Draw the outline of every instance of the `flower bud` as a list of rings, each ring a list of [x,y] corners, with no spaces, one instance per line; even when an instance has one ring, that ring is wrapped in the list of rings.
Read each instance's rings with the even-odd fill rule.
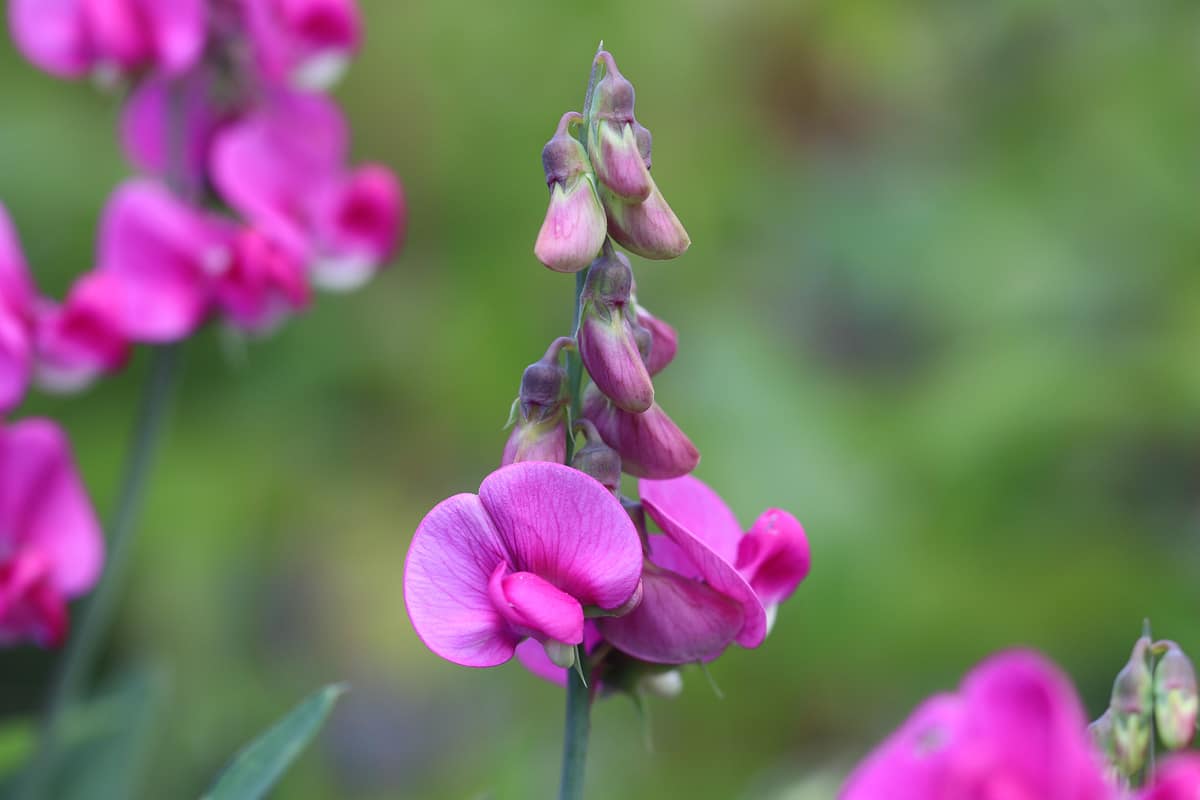
[[[635,91],[632,85],[620,72],[611,54],[602,51],[595,58],[605,72],[594,88],[591,105],[587,110],[588,147],[599,183],[626,200],[641,201],[648,197],[653,187],[647,164],[650,142],[649,131],[637,123],[634,114]]]
[[[587,154],[582,145],[570,132],[569,127],[583,119],[577,112],[569,112],[562,117],[554,135],[543,149],[542,159],[547,183],[550,189],[550,203],[535,245],[535,256],[548,268],[561,272],[577,272],[590,264],[602,246],[606,233],[605,213],[598,195]]]
[[[677,353],[678,337],[674,328],[664,321],[654,316],[640,305],[635,305],[640,331],[644,331],[646,344],[643,354],[647,369],[651,376],[657,375],[669,365]],[[641,347],[643,334],[639,332],[639,347]]]
[[[692,471],[699,461],[700,455],[690,440],[657,404],[652,404],[648,410],[640,414],[622,410],[612,402],[593,384],[585,392],[583,400],[583,416],[592,422],[605,442],[616,450],[621,457],[623,470],[630,475],[654,479],[668,479],[682,476]]]
[[[572,467],[594,478],[615,494],[619,493],[621,468],[621,461],[619,455],[603,441],[593,424],[584,418],[576,426],[584,433],[586,440],[585,445],[576,452],[571,462]]]
[[[666,202],[656,184],[643,202],[629,202],[602,186],[600,194],[608,219],[608,233],[617,242],[630,251],[645,258],[656,260],[672,259],[684,253],[690,245],[690,238],[677,217]]]
[[[579,352],[584,365],[596,386],[620,408],[628,411],[645,412],[654,401],[654,388],[639,348],[634,308],[630,301],[632,273],[628,260],[618,252],[602,255],[592,264],[581,298],[580,324],[577,334]]]
[[[1150,748],[1151,728],[1151,716],[1153,708],[1153,678],[1148,664],[1149,638],[1143,637],[1135,644],[1130,660],[1120,672],[1114,682],[1110,706],[1113,715],[1112,730],[1115,764],[1124,775],[1131,776],[1138,772],[1145,763]]]
[[[1195,735],[1198,705],[1196,676],[1193,666],[1188,658],[1178,646],[1168,642],[1168,648],[1157,664],[1154,675],[1154,699],[1155,719],[1160,738],[1164,745],[1172,750],[1181,749],[1189,745]]]
[[[566,426],[565,399],[566,371],[558,363],[559,352],[572,341],[564,336],[554,341],[543,358],[527,367],[522,376],[520,392],[515,408],[515,424],[502,454],[502,465],[525,461],[543,461],[563,463],[566,457]]]

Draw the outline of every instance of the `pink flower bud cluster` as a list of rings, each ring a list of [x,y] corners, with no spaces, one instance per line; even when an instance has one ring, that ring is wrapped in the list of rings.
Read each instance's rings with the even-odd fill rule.
[[[6,210],[0,205],[0,415],[18,407],[30,383],[52,392],[75,392],[125,364],[134,343],[169,343],[184,339],[214,317],[247,332],[266,332],[309,303],[312,286],[346,290],[361,285],[394,254],[403,236],[406,212],[401,186],[383,165],[350,165],[348,124],[337,106],[322,93],[361,43],[362,26],[355,0],[9,0],[8,26],[19,49],[34,65],[60,78],[91,77],[128,88],[119,132],[127,156],[142,174],[116,187],[101,213],[93,268],[78,277],[60,303],[37,292]],[[33,420],[0,427],[0,644],[25,639],[56,645],[66,632],[66,600],[90,588],[102,564],[102,540],[64,438],[52,422]]]
[[[523,374],[500,469],[485,480],[478,495],[457,495],[435,508],[418,527],[406,562],[405,599],[416,632],[433,652],[458,664],[485,668],[509,660],[515,652],[534,673],[562,682],[565,667],[577,666],[612,690],[672,692],[678,689],[677,665],[713,660],[733,643],[752,649],[764,642],[779,606],[808,574],[811,559],[804,530],[788,512],[770,508],[746,531],[724,501],[691,473],[700,459],[694,444],[657,404],[653,378],[669,365],[678,351],[676,330],[638,305],[632,263],[613,243],[646,258],[672,258],[683,253],[691,242],[650,175],[650,134],[633,115],[634,90],[606,51],[594,61],[593,84],[584,113],[565,113],[542,154],[551,202],[534,251],[543,264],[559,272],[581,272],[577,328],[572,338],[560,338]],[[638,500],[621,495],[621,472],[637,478]]]

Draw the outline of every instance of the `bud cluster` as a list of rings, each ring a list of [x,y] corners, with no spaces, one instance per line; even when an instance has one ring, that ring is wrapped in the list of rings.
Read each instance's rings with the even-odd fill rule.
[[[1196,732],[1198,703],[1196,674],[1192,663],[1177,643],[1166,640],[1155,642],[1145,634],[1135,644],[1130,658],[1115,678],[1109,709],[1089,727],[1098,746],[1105,755],[1111,769],[1121,780],[1132,780],[1149,764],[1156,740],[1172,752],[1190,746]]]

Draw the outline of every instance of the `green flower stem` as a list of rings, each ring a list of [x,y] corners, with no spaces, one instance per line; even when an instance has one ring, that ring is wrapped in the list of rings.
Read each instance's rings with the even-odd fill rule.
[[[178,371],[180,344],[157,347],[151,355],[150,373],[143,386],[141,401],[121,485],[117,508],[110,530],[105,568],[98,585],[84,606],[54,678],[39,736],[38,750],[21,786],[18,800],[41,800],[46,794],[61,744],[65,714],[79,698],[94,667],[100,647],[110,627],[119,599],[119,591],[131,557],[133,543],[157,441]]]

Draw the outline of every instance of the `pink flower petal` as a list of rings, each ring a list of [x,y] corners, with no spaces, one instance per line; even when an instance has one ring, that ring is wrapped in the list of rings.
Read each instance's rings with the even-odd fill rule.
[[[964,715],[963,703],[952,695],[938,695],[926,701],[916,709],[908,721],[882,744],[856,769],[839,795],[839,800],[940,800],[946,797],[941,788],[944,777],[948,750],[959,737]]]
[[[38,385],[46,391],[63,393],[82,390],[100,375],[120,369],[127,361],[130,350],[129,341],[122,335],[120,320],[115,317],[118,304],[119,283],[106,273],[90,272],[81,277],[72,288],[65,303],[60,305],[45,301],[39,309],[35,331],[36,353],[35,373]]]
[[[625,412],[609,401],[597,387],[590,385],[584,393],[583,416],[592,421],[605,442],[620,454],[624,471],[634,476],[655,479],[675,478],[689,473],[699,462],[700,454],[687,436],[666,414],[656,402],[644,413]]]
[[[1184,752],[1168,758],[1159,764],[1152,785],[1144,789],[1136,796],[1138,800],[1196,800],[1200,795],[1200,756],[1193,752]]]
[[[654,387],[638,348],[632,325],[620,308],[603,308],[594,303],[588,303],[577,333],[578,350],[588,374],[600,390],[617,406],[627,411],[638,413],[647,411],[654,401]]]
[[[407,611],[417,634],[429,649],[441,657],[464,666],[487,667],[498,665],[510,659],[521,636],[515,633],[493,603],[488,590],[493,570],[509,558],[500,535],[477,495],[458,494],[440,503],[421,522],[413,538],[406,561],[403,584]]]
[[[245,7],[248,14],[247,22],[257,62],[265,77],[274,82],[290,80],[299,85],[315,89],[325,88],[337,77],[338,71],[329,69],[330,62],[335,65],[350,55],[357,47],[361,38],[361,22],[356,4],[351,0],[247,0]]]
[[[104,546],[100,526],[78,474],[65,436],[54,422],[32,418],[0,429],[0,538],[8,551],[29,549],[40,552],[48,560],[48,579],[53,587],[67,596],[75,596],[88,590],[98,578],[103,561]]]
[[[541,641],[549,640],[569,644],[578,644],[583,642],[584,617],[582,607],[574,598],[533,573],[525,572],[509,572],[506,564],[501,563],[494,572],[489,583],[489,591],[494,605],[514,628]]]
[[[41,552],[26,549],[0,564],[0,645],[9,645],[30,640],[43,647],[59,647],[65,640],[68,623],[66,603],[61,593],[48,580],[48,561]]]
[[[633,595],[641,575],[642,561],[641,543],[633,524],[617,499],[595,480],[565,465],[542,462],[524,462],[504,467],[489,475],[480,487],[480,499],[495,523],[515,570],[533,572],[584,604],[608,609],[620,607]]]
[[[404,234],[407,213],[402,188],[392,171],[380,165],[365,165],[331,184],[329,191],[317,195],[318,200],[309,212],[314,234],[317,240],[318,254],[312,266],[314,283],[333,290],[348,290],[358,288],[394,254]]]
[[[664,514],[699,538],[711,549],[729,564],[735,564],[743,537],[743,529],[732,511],[716,492],[698,478],[689,475],[668,480],[655,480],[643,479],[638,481],[638,492],[652,518],[658,523],[657,514]]]
[[[811,562],[809,547],[803,528],[791,514],[778,509],[769,509],[760,516],[749,533],[740,540],[735,566],[750,583],[765,605],[773,606],[788,598],[809,573]]]
[[[588,266],[600,251],[606,234],[606,222],[604,211],[591,179],[587,177],[577,177],[570,184],[552,183],[550,187],[550,198],[547,212],[535,243],[535,255],[542,264],[555,271],[569,273],[577,272]]]
[[[173,141],[174,135],[169,121],[174,102],[181,102],[183,111],[182,154],[189,187],[202,188],[205,177],[209,148],[223,116],[212,93],[212,77],[207,70],[199,69],[173,82],[160,76],[153,76],[139,83],[127,100],[121,116],[121,132],[122,144],[127,157],[141,172],[160,177],[164,176],[177,156],[174,149],[181,146]],[[177,100],[171,96],[171,92],[180,92],[182,96]]]
[[[751,586],[734,567],[732,562],[727,560],[699,536],[643,495],[642,500],[643,506],[690,565],[692,571],[706,582],[710,587],[742,606],[744,613],[744,623],[736,638],[737,643],[744,647],[753,648],[761,644],[767,633],[767,618],[764,606]],[[651,558],[660,558],[658,551],[654,550]]]
[[[83,0],[11,0],[9,4],[9,25],[18,48],[31,63],[47,72],[62,77],[77,77],[86,74],[93,66],[94,56],[83,12]]]
[[[24,397],[30,376],[32,361],[32,326],[34,290],[14,226],[4,207],[0,204],[0,411],[10,410],[19,404]]]
[[[651,347],[649,355],[646,361],[647,370],[651,376],[655,376],[663,370],[672,362],[676,355],[678,347],[678,334],[672,326],[652,314],[642,307],[637,306],[637,323],[651,333]]]
[[[154,50],[156,64],[168,74],[178,74],[191,67],[202,53],[208,33],[207,0],[138,0],[137,4],[145,22]]]
[[[717,655],[729,645],[745,626],[744,609],[735,601],[711,587],[668,571],[646,569],[643,575],[643,599],[638,607],[624,616],[598,619],[597,626],[606,639],[620,650],[642,660],[656,663],[679,664],[705,660]]]
[[[233,243],[232,260],[228,268],[213,280],[217,305],[234,324],[246,330],[258,332],[269,330],[288,314],[308,306],[311,295],[304,270],[293,254],[256,230],[246,228],[237,234]]]

